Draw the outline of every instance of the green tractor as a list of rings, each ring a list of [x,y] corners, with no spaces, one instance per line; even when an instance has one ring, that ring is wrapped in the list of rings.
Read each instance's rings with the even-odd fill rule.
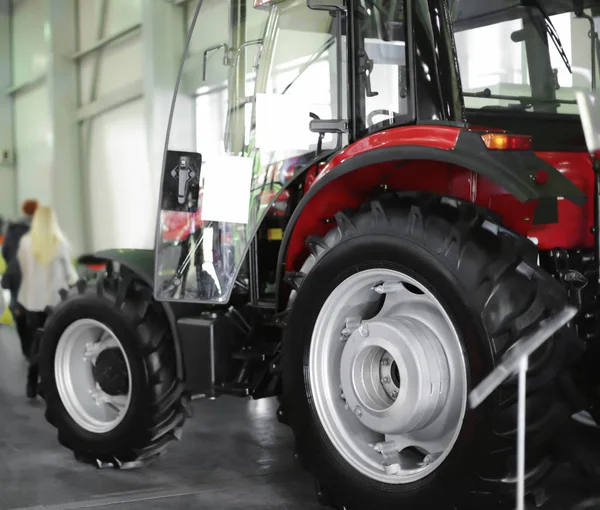
[[[574,87],[560,83],[573,70],[552,22],[564,15],[586,27],[599,2],[489,0],[199,0],[194,13],[172,103],[159,197],[155,250],[114,250],[95,254],[107,267],[67,292],[45,323],[40,357],[41,383],[48,421],[57,429],[60,443],[86,462],[121,468],[138,467],[164,453],[172,440],[180,438],[194,398],[223,396],[280,399],[278,418],[293,429],[298,456],[315,477],[321,502],[348,510],[485,507],[514,500],[517,391],[515,378],[507,380],[477,410],[467,407],[467,394],[540,322],[572,304],[580,312],[531,357],[528,370],[526,492],[532,493],[556,463],[553,440],[574,417],[595,424],[598,416],[598,267],[598,182],[577,109]],[[503,76],[495,86],[466,82],[461,74],[483,33],[504,33],[507,47],[521,56],[527,72]],[[591,30],[588,66],[594,77],[598,67],[597,34]],[[501,71],[503,60],[491,47],[485,64]]]

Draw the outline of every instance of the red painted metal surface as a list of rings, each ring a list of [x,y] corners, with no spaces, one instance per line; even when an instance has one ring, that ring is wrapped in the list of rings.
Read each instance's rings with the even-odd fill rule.
[[[424,146],[448,150],[454,148],[461,129],[455,127],[443,126],[419,125],[421,126],[408,126],[400,128],[395,128],[379,132],[366,137],[347,147],[341,151],[327,164],[318,177],[320,179],[335,167],[347,160],[360,154],[376,149],[390,146],[413,145]]]
[[[313,198],[299,217],[290,240],[286,262],[286,271],[298,270],[308,253],[304,241],[310,234],[323,235],[335,224],[332,220],[335,213],[342,209],[356,207],[371,196],[375,196],[385,189],[425,191],[452,196],[473,202],[500,214],[505,225],[524,235],[537,238],[539,248],[543,250],[556,247],[573,248],[594,246],[590,230],[593,220],[593,201],[589,200],[582,208],[568,201],[560,199],[558,203],[559,223],[533,226],[532,222],[537,202],[533,201],[523,204],[499,185],[467,169],[453,165],[426,160],[405,162],[397,161],[365,167],[340,177],[329,184]],[[385,146],[410,144],[436,147],[448,150],[454,147],[460,129],[450,127],[412,126],[392,129],[369,136],[346,148],[333,158],[314,180],[307,178],[307,188],[342,162],[361,153]],[[552,153],[537,154],[561,171],[589,196],[593,194],[594,178],[590,155],[583,153]]]
[[[161,216],[161,222],[162,228],[161,237],[163,242],[179,242],[185,240],[194,231],[202,225],[200,207],[197,212],[193,213],[182,211],[162,211]]]
[[[96,272],[103,271],[105,270],[107,265],[105,264],[87,264],[86,267],[90,270]]]

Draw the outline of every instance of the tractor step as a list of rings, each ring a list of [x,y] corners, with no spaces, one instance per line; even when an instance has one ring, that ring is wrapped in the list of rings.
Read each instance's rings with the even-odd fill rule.
[[[252,389],[249,385],[241,383],[226,383],[219,385],[214,388],[216,395],[220,396],[224,395],[240,397],[246,397],[251,395]]]
[[[271,344],[264,344],[244,347],[240,350],[233,353],[231,358],[239,360],[252,361],[264,362],[273,358],[277,352],[279,345],[278,343],[273,343]]]

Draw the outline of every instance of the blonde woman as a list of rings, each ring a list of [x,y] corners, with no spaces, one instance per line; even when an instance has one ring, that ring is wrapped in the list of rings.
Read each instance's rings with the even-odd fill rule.
[[[38,346],[34,344],[37,329],[42,327],[46,319],[46,307],[57,305],[60,299],[59,290],[76,284],[78,276],[71,262],[71,255],[69,246],[59,226],[53,209],[46,206],[40,206],[36,211],[33,217],[30,231],[20,239],[17,257],[22,273],[22,279],[18,295],[18,301],[26,309],[27,325],[27,343],[31,346],[30,353],[30,363],[27,387],[27,396],[33,399],[37,393],[38,369],[37,356]]]

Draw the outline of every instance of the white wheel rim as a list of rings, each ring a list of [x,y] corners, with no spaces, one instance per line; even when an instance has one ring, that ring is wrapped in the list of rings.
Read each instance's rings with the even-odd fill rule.
[[[57,346],[54,361],[55,380],[60,398],[67,412],[76,423],[87,431],[100,434],[112,431],[121,423],[129,408],[131,401],[131,370],[128,358],[118,338],[106,325],[91,319],[80,319],[69,325],[62,334]],[[114,348],[119,349],[125,361],[128,383],[128,388],[125,394],[111,395],[104,390],[96,379],[94,369],[99,355],[105,351]]]
[[[459,435],[466,411],[467,391],[467,374],[462,345],[457,332],[445,309],[435,296],[419,282],[401,272],[385,269],[370,269],[352,275],[339,285],[326,300],[317,318],[313,332],[309,356],[309,379],[314,407],[324,430],[340,455],[355,469],[371,479],[388,484],[412,483],[426,477],[439,467],[452,449]],[[385,304],[370,318],[382,298]]]

